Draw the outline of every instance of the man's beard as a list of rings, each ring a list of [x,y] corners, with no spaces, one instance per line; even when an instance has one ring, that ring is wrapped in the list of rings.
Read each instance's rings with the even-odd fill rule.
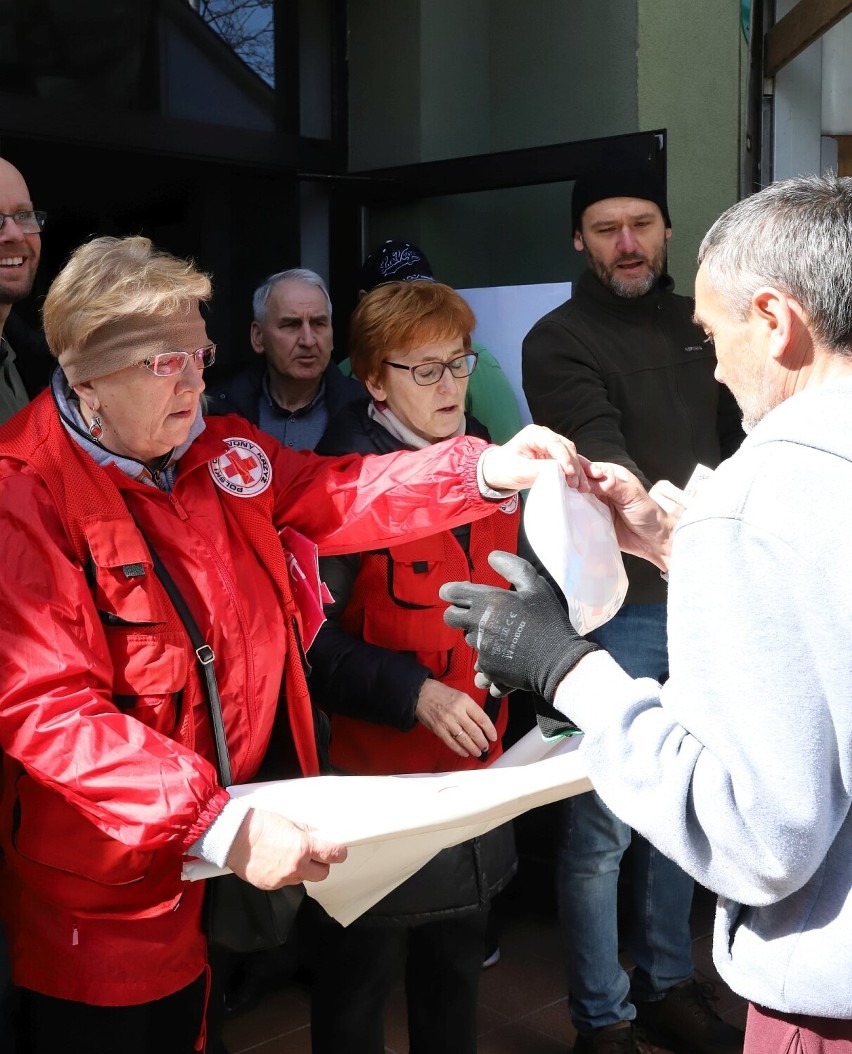
[[[755,390],[741,402],[737,399],[738,404],[742,413],[742,429],[748,435],[763,418],[784,401],[783,393],[779,392],[764,375],[757,384]]]
[[[35,271],[33,270],[29,281],[25,287],[12,287],[0,281],[0,305],[7,306],[13,305],[29,296],[35,279]]]
[[[587,250],[586,257],[590,268],[602,284],[618,296],[624,298],[637,298],[651,291],[665,270],[666,264],[666,247],[664,243],[655,255],[649,258],[640,254],[626,254],[618,258],[612,265],[608,266],[598,257]],[[641,278],[631,279],[616,274],[617,267],[621,264],[643,260],[648,266],[648,272]]]
[[[762,419],[786,399],[783,387],[767,367],[766,362],[756,363],[752,357],[750,348],[743,348],[734,373],[730,378],[725,377],[725,382],[734,396],[742,414],[742,426],[745,433],[750,433]]]

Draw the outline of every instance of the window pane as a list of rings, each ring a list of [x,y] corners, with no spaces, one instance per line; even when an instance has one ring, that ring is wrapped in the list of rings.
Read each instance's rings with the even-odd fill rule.
[[[189,0],[190,4],[216,33],[225,41],[242,60],[270,86],[274,86],[274,0]]]

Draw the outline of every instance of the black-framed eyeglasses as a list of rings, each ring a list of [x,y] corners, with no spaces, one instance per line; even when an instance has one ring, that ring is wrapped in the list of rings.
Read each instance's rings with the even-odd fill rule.
[[[45,224],[47,217],[46,212],[41,211],[21,210],[14,213],[8,214],[0,212],[0,231],[2,231],[7,219],[13,219],[23,234],[35,234],[41,232]]]
[[[454,379],[461,379],[470,376],[475,369],[478,359],[478,353],[471,351],[448,362],[435,361],[425,362],[412,366],[396,363],[389,360],[382,360],[383,364],[397,369],[409,371],[415,382],[421,386],[428,386],[438,383],[443,376],[445,370],[449,370]]]
[[[138,367],[146,367],[158,377],[171,377],[183,372],[191,358],[198,369],[202,370],[210,366],[215,362],[216,344],[211,344],[191,352],[176,352],[160,353],[133,364]]]

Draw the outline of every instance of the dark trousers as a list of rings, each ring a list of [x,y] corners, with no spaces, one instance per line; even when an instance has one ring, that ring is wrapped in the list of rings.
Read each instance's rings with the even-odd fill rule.
[[[134,1006],[102,1007],[50,997],[25,989],[21,991],[20,1039],[22,1054],[54,1054],[65,1051],[85,1054],[196,1054],[195,1045],[202,1030],[207,989],[206,975],[202,974],[195,982],[174,994],[159,1000]]]
[[[346,928],[326,918],[315,927],[313,942],[317,954],[312,992],[311,1025],[313,1054],[381,1054],[384,1050],[383,1014],[385,1001],[393,985],[399,963],[404,956],[410,1054],[475,1054],[477,1043],[477,1009],[478,987],[484,954],[487,910],[410,927],[375,927],[356,924]]]
[[[17,1003],[17,992],[12,986],[9,960],[4,935],[0,930],[0,1052],[12,1052],[16,1051],[15,1040],[15,1022]]]

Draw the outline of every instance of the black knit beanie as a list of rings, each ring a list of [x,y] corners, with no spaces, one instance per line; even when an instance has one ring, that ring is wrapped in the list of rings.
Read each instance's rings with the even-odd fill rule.
[[[662,176],[652,172],[632,171],[627,170],[619,171],[617,165],[599,172],[581,176],[575,181],[572,197],[572,233],[580,229],[582,215],[587,207],[601,200],[617,197],[630,197],[651,201],[659,207],[667,227],[671,227],[671,223],[666,198],[665,182]]]

